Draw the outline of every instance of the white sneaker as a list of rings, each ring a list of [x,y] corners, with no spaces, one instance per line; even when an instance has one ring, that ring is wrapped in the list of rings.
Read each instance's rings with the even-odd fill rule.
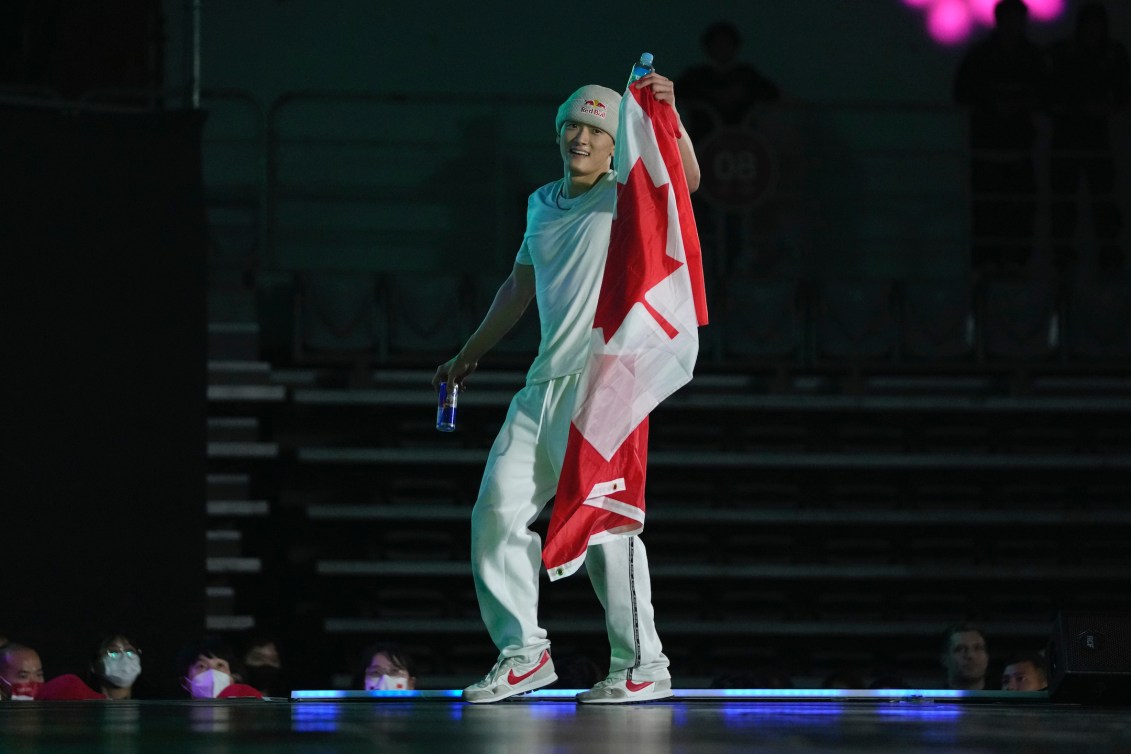
[[[464,701],[472,703],[487,703],[499,701],[515,695],[539,689],[558,679],[548,650],[544,650],[534,662],[524,662],[522,657],[501,658],[484,678],[464,690],[462,697]]]
[[[665,698],[673,696],[670,678],[661,680],[636,682],[629,679],[609,677],[595,685],[591,690],[578,694],[577,701],[583,703],[599,703],[610,704],[640,702]]]

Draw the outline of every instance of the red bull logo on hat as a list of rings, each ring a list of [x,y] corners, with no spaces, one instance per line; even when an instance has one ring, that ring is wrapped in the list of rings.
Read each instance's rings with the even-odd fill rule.
[[[606,119],[607,106],[599,100],[593,99],[584,101],[580,111],[583,113],[593,115],[602,119]]]

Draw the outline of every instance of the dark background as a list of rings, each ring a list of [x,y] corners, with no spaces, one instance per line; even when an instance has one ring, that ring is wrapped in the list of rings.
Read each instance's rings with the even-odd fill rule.
[[[0,107],[0,138],[6,153],[0,164],[0,246],[4,253],[2,295],[4,309],[3,474],[3,635],[33,645],[44,659],[47,676],[85,670],[86,654],[109,632],[124,631],[144,650],[164,659],[199,633],[203,604],[205,333],[204,219],[199,150],[203,113],[123,114]],[[160,685],[173,670],[157,665],[145,681]]]
[[[0,108],[0,298],[3,302],[3,507],[0,633],[39,648],[48,676],[85,669],[87,652],[107,633],[123,629],[160,664],[148,666],[142,682],[167,688],[176,675],[167,658],[204,629],[206,222],[201,158],[227,161],[219,151],[201,153],[205,113],[186,111],[192,32],[188,1],[116,0],[94,4],[56,0],[0,3],[0,80],[21,95],[47,90],[72,103],[85,96],[90,107]],[[300,0],[202,3],[201,86],[245,92],[264,110],[286,91],[331,90],[491,97],[496,94],[557,98],[584,80],[616,85],[639,50],[652,49],[663,72],[673,74],[701,60],[697,35],[707,23],[721,18],[735,21],[747,40],[741,55],[780,84],[790,101],[948,102],[953,71],[965,47],[939,47],[926,33],[922,14],[897,0],[700,3],[613,3],[576,12],[551,4],[429,3],[389,10],[383,3]],[[114,108],[112,92],[154,87],[169,109],[142,113],[133,94]],[[1068,2],[1062,22],[1033,25],[1033,37],[1043,43],[1067,33],[1076,2]],[[837,130],[867,132],[868,124],[821,123],[830,156],[840,149]],[[847,259],[845,249],[829,249],[848,268],[890,273],[889,260]],[[1124,3],[1110,2],[1114,36],[1127,42],[1131,13]],[[397,121],[357,126],[371,136],[404,137],[411,127]],[[953,266],[959,257],[903,261],[909,268]],[[963,144],[961,127],[946,130],[955,150]]]

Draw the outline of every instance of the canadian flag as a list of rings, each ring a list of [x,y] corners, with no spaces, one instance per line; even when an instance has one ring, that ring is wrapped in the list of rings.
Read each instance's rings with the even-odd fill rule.
[[[646,475],[648,416],[652,409],[691,379],[698,352],[698,326],[707,323],[701,251],[677,142],[681,136],[676,115],[668,104],[656,101],[651,90],[629,87],[621,102],[614,161],[619,185],[608,253],[591,335],[590,354],[582,379],[542,557],[552,581],[572,574],[583,564],[588,546],[642,532],[645,513],[644,487]]]

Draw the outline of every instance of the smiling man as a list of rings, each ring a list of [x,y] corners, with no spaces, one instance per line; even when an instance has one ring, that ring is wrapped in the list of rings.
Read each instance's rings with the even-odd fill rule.
[[[433,382],[461,383],[473,373],[479,361],[519,319],[532,299],[536,301],[541,322],[541,343],[522,390],[513,398],[505,421],[490,452],[472,519],[472,570],[482,617],[500,656],[487,676],[463,691],[466,702],[492,702],[546,686],[556,680],[547,631],[539,625],[537,613],[541,538],[529,528],[557,489],[582,372],[586,364],[616,203],[617,176],[612,169],[621,95],[606,87],[588,84],[571,94],[558,110],[555,121],[557,143],[563,165],[563,177],[538,189],[529,197],[526,234],[510,274],[499,289],[482,322],[457,355],[437,368]],[[654,624],[647,559],[642,542],[635,535],[589,547],[588,573],[605,613],[612,653],[609,677],[578,697],[580,702],[611,703],[642,701],[671,696],[670,672]],[[674,87],[670,79],[653,72],[632,84],[674,109]],[[680,157],[690,191],[698,187],[699,170],[691,142],[684,131],[679,138]]]
[[[27,701],[33,700],[44,681],[43,667],[38,653],[33,649],[17,643],[9,643],[0,648],[0,700]]]

